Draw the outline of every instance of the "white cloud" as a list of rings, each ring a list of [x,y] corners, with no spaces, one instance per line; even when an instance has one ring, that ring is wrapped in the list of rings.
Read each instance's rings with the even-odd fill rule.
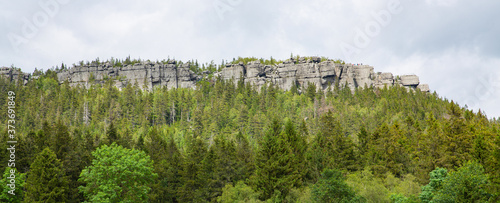
[[[452,6],[456,4],[457,2],[457,0],[427,0],[425,1],[428,5],[441,6]]]

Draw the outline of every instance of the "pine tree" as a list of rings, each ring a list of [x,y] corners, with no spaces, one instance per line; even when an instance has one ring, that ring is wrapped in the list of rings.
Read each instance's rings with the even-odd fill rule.
[[[292,164],[295,169],[293,170],[297,170],[299,174],[299,178],[295,186],[301,186],[303,181],[308,173],[308,164],[306,159],[307,143],[304,137],[297,133],[295,126],[289,118],[285,123],[285,130],[284,128],[285,135],[285,139],[290,145],[293,155],[293,160]]]
[[[145,147],[144,151],[148,154],[153,162],[154,171],[158,174],[158,178],[155,183],[152,183],[152,190],[149,195],[150,201],[153,202],[160,202],[162,198],[162,194],[166,193],[167,187],[162,187],[161,183],[166,177],[165,170],[167,169],[165,160],[167,155],[166,150],[167,144],[160,136],[156,127],[152,127],[149,132],[145,143]]]
[[[329,110],[325,115],[320,118],[320,122],[319,131],[314,140],[312,148],[309,157],[312,161],[315,177],[319,177],[319,175],[325,168],[334,168],[342,170],[348,170],[352,171],[357,170],[357,158],[354,150],[355,148],[354,144],[350,138],[346,136],[342,127],[337,119],[333,117],[333,113]]]
[[[266,200],[272,197],[282,200],[288,195],[292,187],[298,183],[299,179],[299,173],[293,165],[293,152],[290,146],[290,143],[286,141],[286,134],[282,131],[278,120],[274,119],[270,128],[265,136],[260,150],[257,156],[256,165],[255,179],[253,180],[257,191],[261,192],[260,200]]]
[[[38,148],[38,146],[36,142],[37,138],[37,134],[33,132],[29,132],[25,137],[19,137],[19,141],[20,145],[18,145],[19,149],[19,150],[16,151],[16,155],[20,158],[19,159],[16,164],[16,168],[20,171],[24,173],[28,171],[30,166],[33,162],[36,155],[42,150]]]
[[[213,144],[216,154],[216,161],[215,159],[216,168],[217,186],[221,193],[222,188],[228,183],[234,182],[236,177],[235,178],[236,172],[237,163],[236,148],[234,142],[233,142],[223,135],[220,135],[216,137],[214,145]]]
[[[358,196],[354,190],[345,182],[345,178],[339,170],[326,169],[322,172],[321,177],[318,181],[313,187],[312,194],[313,192],[313,199],[318,202],[366,202],[365,198]]]
[[[167,149],[166,154],[167,154],[166,159],[161,161],[161,164],[164,164],[165,173],[161,175],[165,178],[164,179],[160,179],[160,183],[162,187],[166,188],[166,190],[163,194],[161,200],[169,202],[178,202],[177,191],[181,184],[181,173],[183,162],[183,158],[172,137],[171,137],[167,145]]]
[[[317,88],[315,84],[313,83],[309,83],[308,82],[307,87],[305,91],[306,96],[312,101],[314,101],[315,98],[317,93]]]
[[[180,171],[182,185],[178,188],[177,194],[179,202],[198,202],[203,201],[202,196],[198,194],[204,184],[198,175],[202,168],[202,164],[201,164],[207,153],[207,148],[205,144],[200,137],[194,138],[188,135],[188,148],[186,152],[186,157],[184,160],[182,167],[182,171]]]
[[[119,137],[117,133],[116,129],[113,122],[110,122],[110,124],[107,130],[106,135],[108,140],[108,144],[111,144],[115,142],[119,141]]]
[[[70,145],[71,141],[71,139],[67,126],[63,124],[61,120],[60,120],[56,123],[53,134],[51,137],[51,147],[52,151],[56,154],[58,159],[64,159],[67,153],[71,151]]]
[[[66,202],[66,191],[69,189],[67,185],[68,181],[65,175],[61,161],[57,158],[56,154],[48,148],[46,148],[37,155],[27,175],[25,199],[26,202]]]
[[[363,125],[361,128],[359,133],[358,134],[358,151],[360,155],[361,158],[363,159],[367,158],[365,156],[368,150],[369,138],[369,134],[367,131],[365,126]]]
[[[255,169],[255,166],[254,153],[250,145],[249,144],[248,139],[239,131],[236,137],[236,153],[237,163],[235,180],[232,182],[236,182],[240,180],[247,181],[247,180],[253,173]]]
[[[79,131],[75,130],[74,135],[72,142],[67,144],[72,150],[68,152],[64,159],[61,160],[63,164],[64,169],[69,181],[68,184],[69,189],[67,191],[68,202],[80,202],[84,201],[83,194],[78,192],[78,187],[82,185],[82,183],[77,181],[81,172],[87,165],[91,163],[92,159],[91,152],[93,149],[87,146],[81,135]]]

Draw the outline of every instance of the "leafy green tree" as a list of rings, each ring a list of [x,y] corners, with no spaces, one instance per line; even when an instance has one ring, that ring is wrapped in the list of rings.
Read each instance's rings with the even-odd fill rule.
[[[68,181],[63,169],[62,163],[57,157],[55,153],[48,148],[46,148],[37,155],[30,168],[30,170],[27,174],[27,179],[25,185],[26,192],[25,193],[24,201],[29,202],[66,202],[66,192],[68,189]]]
[[[385,202],[389,202],[388,196],[390,192],[384,184],[384,180],[374,175],[369,167],[365,167],[364,169],[348,175],[346,176],[348,177],[346,181],[359,195],[364,197],[369,203]]]
[[[313,187],[312,191],[314,200],[318,202],[366,202],[366,199],[356,194],[356,192],[345,182],[345,178],[341,172],[337,170],[325,169],[321,175],[321,177],[318,181]]]
[[[0,201],[4,202],[19,203],[23,200],[24,194],[24,190],[23,190],[25,183],[26,176],[24,173],[20,173],[14,168],[6,167],[6,168],[3,174],[2,179],[0,179],[0,190],[1,192],[0,197]],[[15,170],[15,172],[11,174],[11,170]],[[13,174],[15,177],[14,179],[12,176]]]
[[[85,168],[82,172],[79,180],[85,183],[85,186],[80,186],[79,189],[90,202],[143,202],[148,200],[148,193],[150,190],[150,184],[157,178],[157,174],[153,170],[153,164],[149,157],[144,152],[132,149],[127,149],[114,143],[109,146],[104,145],[94,151],[92,154],[94,158],[91,166]]]
[[[396,194],[392,194],[390,197],[391,202],[394,203],[416,203],[419,202],[415,199],[409,198],[403,195],[403,194],[398,193]]]
[[[226,184],[224,188],[222,190],[222,195],[218,197],[217,198],[217,202],[226,203],[242,202],[255,203],[261,202],[258,198],[258,193],[254,191],[251,187],[247,185],[242,181],[239,181],[234,185],[231,183]]]
[[[446,169],[442,168],[437,168],[431,172],[430,173],[430,181],[428,185],[422,187],[422,191],[419,197],[422,203],[430,203],[433,199],[435,195],[442,187],[443,182],[446,177],[447,177],[448,173]]]
[[[487,192],[486,188],[489,184],[488,177],[484,172],[484,170],[482,166],[476,162],[469,162],[461,167],[456,171],[452,172],[444,179],[442,183],[442,187],[437,193],[434,197],[432,201],[437,203],[444,202],[442,203],[463,202],[487,202],[492,195]]]

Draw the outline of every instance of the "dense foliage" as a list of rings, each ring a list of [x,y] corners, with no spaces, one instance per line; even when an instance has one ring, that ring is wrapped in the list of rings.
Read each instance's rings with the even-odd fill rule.
[[[106,198],[118,201],[148,200],[152,202],[333,202],[337,201],[376,202],[441,202],[451,195],[459,201],[499,201],[500,183],[500,124],[495,120],[490,120],[481,112],[475,113],[437,95],[396,86],[382,89],[360,88],[352,92],[347,88],[330,88],[325,92],[310,88],[296,87],[289,91],[284,91],[270,84],[259,89],[242,81],[225,81],[219,78],[208,78],[199,82],[196,89],[175,89],[157,88],[150,92],[141,90],[137,85],[129,85],[119,91],[110,80],[104,84],[95,84],[88,89],[57,83],[55,70],[47,70],[23,87],[0,78],[0,92],[5,98],[0,100],[0,120],[5,123],[7,119],[7,90],[16,92],[16,134],[18,139],[16,169],[26,177],[24,188],[24,200],[28,202],[53,200],[70,202],[99,201]],[[0,148],[7,149],[7,132],[6,125],[1,125]],[[1,163],[8,163],[8,151],[0,150]],[[99,173],[114,174],[104,180]],[[471,189],[470,193],[462,194],[463,188]],[[132,186],[128,181],[142,179]],[[0,171],[5,171],[6,164],[0,164]],[[117,175],[127,168],[125,177]]]

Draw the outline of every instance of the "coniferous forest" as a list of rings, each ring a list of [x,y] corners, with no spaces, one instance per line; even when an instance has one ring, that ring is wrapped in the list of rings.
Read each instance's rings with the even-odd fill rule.
[[[242,81],[208,77],[198,82],[196,89],[175,89],[157,88],[147,92],[137,85],[131,84],[119,91],[110,80],[103,84],[93,84],[90,88],[72,87],[66,82],[59,84],[55,70],[38,71],[38,77],[24,85],[0,78],[0,119],[3,123],[0,128],[0,170],[3,174],[0,185],[0,201],[5,202],[338,202],[500,202],[500,122],[495,119],[488,119],[484,112],[474,112],[434,93],[428,93],[397,86],[380,89],[370,88],[358,88],[353,92],[339,83],[336,88],[319,91],[312,84],[307,88],[297,86],[286,92],[270,84],[259,89]],[[9,195],[7,186],[12,168],[7,167],[10,157],[7,128],[9,91],[15,92],[15,127],[17,143],[15,151],[16,196]]]

